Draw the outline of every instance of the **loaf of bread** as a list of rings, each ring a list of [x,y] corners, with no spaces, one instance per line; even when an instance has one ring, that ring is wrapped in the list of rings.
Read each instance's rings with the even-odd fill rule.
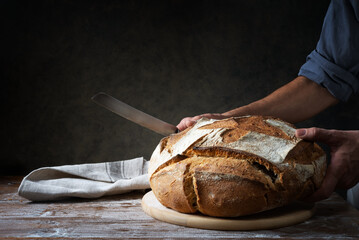
[[[320,186],[326,172],[326,157],[324,152],[317,144],[296,138],[294,126],[277,118],[258,116],[247,116],[220,120],[202,118],[193,126],[180,133],[171,135],[162,139],[151,157],[149,168],[150,184],[153,192],[161,204],[182,213],[192,213],[199,212],[206,215],[220,217],[234,217],[252,214],[282,206],[305,197],[312,193]]]

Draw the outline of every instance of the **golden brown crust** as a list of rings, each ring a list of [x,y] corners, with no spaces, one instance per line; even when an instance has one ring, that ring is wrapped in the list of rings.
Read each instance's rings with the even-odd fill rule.
[[[266,207],[266,199],[264,194],[267,190],[263,184],[236,176],[232,176],[216,174],[209,174],[201,172],[195,172],[195,188],[198,199],[198,208],[200,212],[207,215],[221,217],[235,217],[241,215],[245,215],[261,211]],[[225,178],[220,185],[218,183],[218,178],[223,178]],[[245,205],[245,208],[237,206],[242,206]],[[244,193],[246,194],[239,194]]]
[[[207,129],[224,128],[229,129],[223,133],[223,141],[227,143],[235,141],[250,131],[251,131],[285,139],[289,139],[291,138],[280,129],[275,129],[271,126],[264,120],[269,119],[277,119],[275,118],[260,116],[251,116],[253,117],[235,118],[231,118],[220,121],[215,122],[211,124],[201,127],[203,129]]]
[[[166,206],[181,212],[190,213],[196,212],[195,208],[191,206],[190,202],[188,200],[188,195],[190,191],[186,191],[186,187],[191,186],[185,183],[188,181],[188,170],[190,163],[183,161],[182,162],[178,162],[164,168],[157,172],[152,182],[156,184],[156,196],[161,203]]]
[[[194,213],[198,211],[207,215],[219,217],[233,217],[251,214],[285,205],[294,200],[301,199],[312,193],[320,186],[325,174],[325,155],[323,151],[317,144],[296,139],[293,134],[292,125],[286,124],[278,119],[268,117],[254,116],[253,117],[233,118],[212,122],[188,129],[184,132],[167,137],[161,140],[159,147],[159,152],[155,151],[151,159],[152,168],[150,182],[154,194],[163,205],[183,213]],[[281,142],[286,141],[292,147],[286,152],[283,161],[278,161],[276,154],[271,157],[261,156],[261,150],[251,152],[255,147],[244,149],[240,142],[248,136],[263,137],[264,141],[279,141],[280,145],[274,146],[287,147]],[[191,137],[196,135],[185,149],[181,149],[187,142],[181,142],[186,137]],[[260,149],[262,143],[256,143]],[[198,131],[205,131],[205,135]],[[266,136],[271,136],[267,140]],[[250,139],[245,141],[255,141]],[[283,154],[283,150],[279,154]]]

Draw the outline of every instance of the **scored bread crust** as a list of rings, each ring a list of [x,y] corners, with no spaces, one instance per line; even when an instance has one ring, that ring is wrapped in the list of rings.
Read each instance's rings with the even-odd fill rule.
[[[294,126],[276,118],[260,116],[246,116],[219,120],[202,118],[193,126],[180,133],[171,135],[162,139],[151,156],[149,167],[150,184],[153,192],[160,203],[167,207],[183,213],[192,213],[199,212],[206,215],[220,217],[234,217],[247,215],[271,209],[285,205],[295,200],[299,200],[314,192],[321,185],[326,169],[326,157],[324,152],[317,144],[296,138]]]

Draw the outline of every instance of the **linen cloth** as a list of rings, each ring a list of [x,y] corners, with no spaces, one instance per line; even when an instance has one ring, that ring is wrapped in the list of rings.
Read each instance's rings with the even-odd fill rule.
[[[90,164],[68,165],[61,166],[40,168],[33,171],[24,178],[21,183],[18,190],[18,194],[23,197],[32,201],[49,201],[58,200],[70,197],[91,198],[98,198],[102,196],[120,194],[136,190],[141,190],[150,188],[148,176],[147,172],[148,168],[148,161],[141,157],[133,159],[113,162],[109,162]]]

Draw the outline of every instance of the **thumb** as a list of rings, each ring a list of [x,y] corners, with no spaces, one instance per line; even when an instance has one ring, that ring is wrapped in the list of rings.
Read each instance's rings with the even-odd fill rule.
[[[312,141],[316,141],[329,144],[332,143],[332,130],[328,130],[320,128],[316,128],[314,127],[312,128],[305,128],[297,129],[296,132],[296,137],[300,138],[304,140]]]

